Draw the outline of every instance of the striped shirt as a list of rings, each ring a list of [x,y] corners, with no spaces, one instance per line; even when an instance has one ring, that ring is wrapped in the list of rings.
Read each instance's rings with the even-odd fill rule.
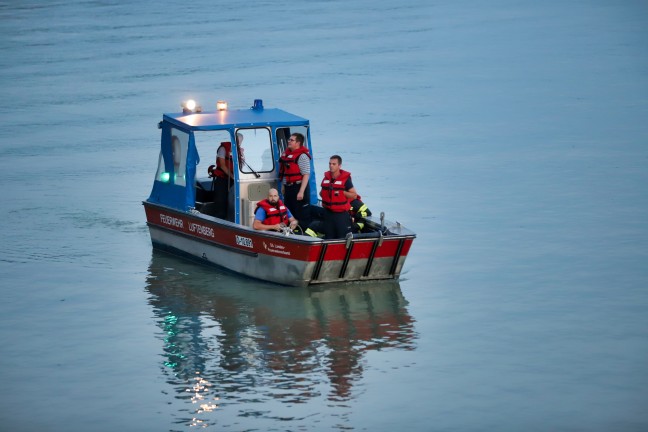
[[[310,159],[307,155],[303,154],[301,155],[300,155],[297,161],[300,171],[301,175],[310,175]],[[287,183],[285,177],[283,180],[283,184]]]

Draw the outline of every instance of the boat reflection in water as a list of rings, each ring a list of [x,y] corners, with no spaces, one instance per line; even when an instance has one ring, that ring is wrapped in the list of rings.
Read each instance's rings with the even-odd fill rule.
[[[151,304],[164,334],[164,369],[169,383],[176,387],[177,397],[191,399],[195,416],[219,409],[227,405],[253,402],[279,401],[291,404],[305,402],[313,398],[323,398],[330,401],[344,401],[352,397],[353,384],[361,377],[363,369],[361,360],[364,352],[385,349],[413,350],[415,346],[414,320],[406,311],[406,304],[397,281],[384,281],[330,285],[319,289],[286,287],[245,279],[181,260],[154,250],[147,281]]]

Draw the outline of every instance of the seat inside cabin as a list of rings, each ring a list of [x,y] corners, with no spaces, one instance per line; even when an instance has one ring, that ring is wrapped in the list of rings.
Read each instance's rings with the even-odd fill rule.
[[[255,215],[254,213],[258,202],[266,198],[267,198],[269,190],[274,187],[272,184],[263,182],[255,182],[247,184],[247,198],[241,198],[241,224],[252,227]]]

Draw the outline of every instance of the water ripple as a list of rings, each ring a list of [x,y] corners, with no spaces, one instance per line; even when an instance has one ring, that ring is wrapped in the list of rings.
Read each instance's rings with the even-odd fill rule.
[[[268,421],[301,422],[308,418],[321,416],[321,410],[296,410],[297,406],[312,407],[311,401],[320,401],[315,405],[325,407],[329,403],[338,408],[362,393],[362,377],[367,364],[361,360],[366,352],[415,349],[416,334],[413,319],[407,312],[405,301],[397,283],[350,284],[318,290],[285,288],[233,278],[217,288],[211,288],[215,272],[154,251],[149,273],[148,289],[158,324],[162,331],[165,375],[179,397],[188,401],[186,394],[198,378],[211,385],[201,387],[201,399],[218,406],[213,412],[192,408],[202,424],[213,424],[219,420],[219,412],[239,408],[236,415]],[[195,424],[194,419],[185,418],[188,423]],[[282,412],[289,407],[290,414]]]

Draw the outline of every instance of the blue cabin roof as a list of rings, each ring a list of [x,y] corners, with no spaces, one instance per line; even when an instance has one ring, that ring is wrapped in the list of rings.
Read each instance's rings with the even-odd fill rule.
[[[233,127],[284,126],[297,126],[308,125],[308,120],[279,109],[242,109],[238,110],[233,110],[198,113],[171,113],[163,115],[163,119],[183,129],[196,131],[217,130],[227,129]]]

